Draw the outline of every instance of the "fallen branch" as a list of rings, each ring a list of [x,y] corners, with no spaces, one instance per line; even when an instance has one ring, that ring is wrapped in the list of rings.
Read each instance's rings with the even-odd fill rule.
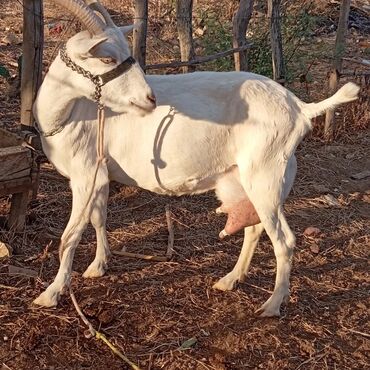
[[[358,64],[368,67],[370,67],[370,61],[368,60],[362,59],[364,60],[359,60],[351,58],[345,57],[342,58],[342,59],[349,62]]]
[[[140,369],[137,365],[132,362],[117,349],[104,335],[98,331],[95,330],[92,325],[83,313],[79,306],[77,301],[71,288],[69,290],[72,301],[76,310],[80,317],[88,328],[91,335],[97,339],[101,339],[113,352],[115,354],[119,357],[133,369],[136,370],[140,370]]]
[[[186,66],[190,66],[200,64],[206,63],[226,56],[234,54],[238,52],[243,51],[252,47],[252,44],[247,44],[240,47],[234,48],[208,56],[203,57],[199,57],[195,59],[188,61],[183,61],[179,62],[179,61],[174,62],[146,65],[144,69],[147,70],[151,69],[174,68]]]
[[[166,254],[167,259],[170,260],[172,257],[174,249],[174,236],[173,223],[172,223],[170,207],[169,205],[166,205],[165,210],[166,214],[166,218],[169,235],[168,240],[168,244]]]
[[[149,260],[161,262],[165,262],[169,259],[167,257],[161,256],[148,255],[144,254],[134,253],[123,251],[113,251],[112,253],[116,255],[125,256],[125,257],[142,259],[147,260]]]

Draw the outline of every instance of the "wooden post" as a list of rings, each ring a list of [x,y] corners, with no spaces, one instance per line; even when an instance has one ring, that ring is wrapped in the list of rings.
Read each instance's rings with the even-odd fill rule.
[[[251,18],[253,7],[254,0],[240,0],[239,7],[235,13],[233,19],[233,47],[236,48],[241,47],[247,43],[246,37],[246,33],[249,22]],[[248,64],[247,49],[234,54],[234,62],[236,71],[244,71],[248,70]]]
[[[34,120],[32,112],[32,106],[37,94],[37,91],[41,83],[42,71],[43,34],[43,5],[42,0],[23,0],[23,49],[22,64],[21,87],[21,129],[28,131],[32,131]]]
[[[42,0],[23,0],[23,32],[21,80],[21,128],[25,141],[37,149],[41,147],[39,138],[34,133],[34,119],[32,109],[42,78],[42,60],[44,36],[43,11],[43,4]],[[8,225],[15,230],[21,230],[24,226],[30,186],[18,191],[12,197],[10,213],[8,221]],[[37,183],[38,169],[36,171],[34,183]]]
[[[26,212],[29,199],[29,189],[28,189],[21,193],[16,193],[12,195],[10,211],[9,216],[7,223],[8,227],[12,230],[17,231],[22,231],[24,227],[26,219]]]
[[[333,63],[329,78],[329,96],[336,92],[338,86],[340,73],[342,68],[342,59],[344,54],[345,48],[345,40],[346,34],[348,27],[348,20],[350,8],[350,0],[342,0],[338,24],[335,43]],[[333,140],[335,131],[334,110],[331,109],[326,111],[324,134],[326,140],[329,141]]]
[[[285,77],[285,70],[283,54],[282,41],[280,22],[280,10],[281,0],[268,0],[268,16],[270,24],[270,34],[272,54],[273,75],[273,79],[283,84]]]
[[[133,33],[133,55],[143,69],[145,68],[146,60],[146,45],[147,29],[148,7],[148,0],[135,0],[135,20],[134,22],[136,26]]]
[[[194,50],[192,34],[192,16],[193,0],[177,0],[176,5],[177,28],[179,37],[181,57],[181,61],[189,61],[193,60],[195,55]],[[191,72],[195,70],[195,66],[183,66],[182,69],[183,73]]]

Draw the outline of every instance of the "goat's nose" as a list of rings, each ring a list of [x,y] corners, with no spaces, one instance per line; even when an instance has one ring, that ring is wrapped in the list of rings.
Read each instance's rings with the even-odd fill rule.
[[[156,105],[156,98],[154,94],[152,93],[151,93],[147,95],[147,99],[154,105],[155,108]]]

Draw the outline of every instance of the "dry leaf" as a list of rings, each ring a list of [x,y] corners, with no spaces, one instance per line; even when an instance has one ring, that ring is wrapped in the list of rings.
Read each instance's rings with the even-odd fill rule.
[[[330,206],[339,207],[341,206],[340,202],[332,195],[331,194],[327,194],[323,196],[322,197],[323,201]]]
[[[351,177],[351,179],[360,180],[364,179],[368,177],[370,177],[370,170],[366,170],[364,171],[363,171],[359,173],[353,174]]]
[[[0,258],[10,257],[12,254],[12,247],[5,243],[1,242],[0,243]]]
[[[1,43],[7,45],[17,45],[22,43],[22,40],[14,33],[9,33],[3,38]]]
[[[317,254],[320,252],[319,246],[315,243],[313,243],[310,245],[310,249],[312,253]]]
[[[23,275],[31,277],[37,277],[38,275],[37,271],[31,269],[18,267],[13,265],[9,265],[8,268],[8,273],[11,275]]]
[[[303,234],[303,235],[308,236],[314,237],[319,235],[321,232],[321,230],[319,228],[315,227],[311,227],[313,226],[306,228]]]
[[[182,343],[179,349],[181,350],[188,349],[192,347],[197,343],[197,338],[195,337],[193,337],[187,340]]]

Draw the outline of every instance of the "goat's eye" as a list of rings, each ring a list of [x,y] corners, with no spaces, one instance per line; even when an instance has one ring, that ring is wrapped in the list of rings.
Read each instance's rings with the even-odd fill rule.
[[[115,59],[111,57],[102,57],[104,58],[99,58],[100,60],[101,61],[106,64],[114,64],[116,63],[116,59]]]

